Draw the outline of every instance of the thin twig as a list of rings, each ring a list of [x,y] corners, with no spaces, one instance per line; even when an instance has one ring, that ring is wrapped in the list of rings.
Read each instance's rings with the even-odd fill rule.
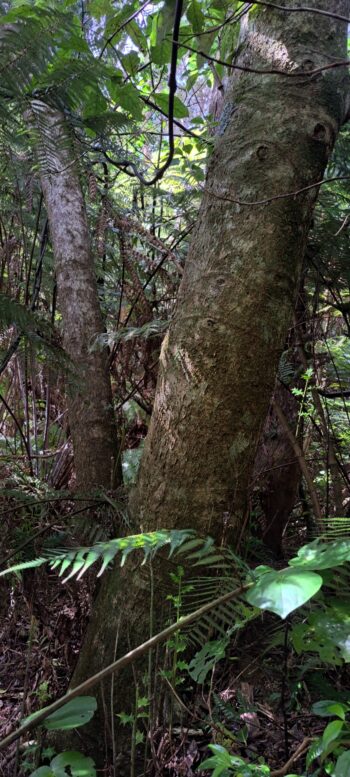
[[[270,2],[267,0],[254,0],[255,4],[261,5],[288,13],[312,13],[317,14],[348,23],[350,23],[350,18],[344,16],[336,13],[308,6],[290,7],[281,6],[281,5]]]
[[[296,749],[294,753],[284,765],[284,766],[274,771],[272,771],[270,777],[284,777],[287,773],[293,764],[306,750],[309,746],[314,740],[310,737],[305,737],[301,744]]]
[[[273,201],[284,199],[291,197],[295,197],[314,188],[317,188],[323,185],[337,181],[346,180],[350,180],[350,175],[343,176],[336,176],[328,178],[325,178],[296,190],[275,195],[271,195],[270,197],[264,199],[253,201],[246,201],[222,195],[211,189],[202,186],[203,191],[221,200],[244,206],[253,206],[269,204]]]
[[[180,47],[201,56],[205,59],[212,63],[226,67],[232,70],[239,70],[237,71],[261,75],[276,75],[291,78],[311,78],[325,71],[342,67],[349,67],[350,63],[349,59],[339,61],[327,64],[311,70],[304,70],[294,71],[280,70],[276,68],[256,68],[245,65],[239,65],[235,63],[231,63],[211,56],[202,50],[194,48],[184,43],[180,43]]]

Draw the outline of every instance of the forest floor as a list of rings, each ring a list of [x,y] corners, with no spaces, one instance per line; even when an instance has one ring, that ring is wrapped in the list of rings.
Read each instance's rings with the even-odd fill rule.
[[[261,759],[268,763],[275,777],[281,777],[289,772],[302,774],[306,751],[312,738],[320,734],[325,722],[309,714],[311,703],[319,698],[321,687],[324,698],[340,687],[342,675],[339,671],[325,670],[314,657],[300,657],[288,647],[288,623],[265,613],[249,623],[239,634],[223,660],[219,661],[203,685],[196,685],[191,679],[175,689],[177,711],[172,731],[162,726],[153,731],[146,774],[173,777],[193,777],[201,774],[197,766],[210,755],[208,743],[222,744],[231,752],[256,763]],[[72,580],[63,586],[55,572],[43,568],[26,570],[19,576],[11,576],[0,579],[0,739],[9,734],[23,718],[64,694],[77,658],[90,610],[95,574],[90,572],[79,582]],[[28,738],[0,753],[0,777],[21,777],[33,771],[30,749],[36,740]],[[40,555],[41,537],[26,550],[28,559]],[[61,531],[64,526],[64,514],[58,510],[55,531]],[[286,771],[285,767],[294,752],[299,752],[299,757]]]
[[[279,770],[296,750],[300,751],[300,761],[293,765],[293,771],[299,772],[298,766],[310,742],[308,738],[320,734],[323,722],[309,714],[310,702],[319,680],[317,669],[304,680],[296,655],[286,653],[283,645],[284,635],[265,617],[249,627],[235,646],[235,659],[219,662],[207,685],[196,687],[190,700],[187,692],[184,706],[188,712],[182,725],[174,725],[172,734],[165,728],[153,732],[152,752],[154,756],[149,763],[148,774],[190,777],[198,773],[198,764],[209,755],[208,744],[214,742],[243,757],[255,761],[264,758],[272,770]],[[64,693],[78,654],[89,610],[90,596],[87,583],[70,583],[63,587],[53,572],[28,570],[20,581],[1,581],[2,612],[7,614],[2,619],[0,637],[2,647],[0,658],[0,739],[11,732],[20,720]],[[0,777],[16,777],[25,773],[26,750],[34,741],[30,738],[0,754]]]

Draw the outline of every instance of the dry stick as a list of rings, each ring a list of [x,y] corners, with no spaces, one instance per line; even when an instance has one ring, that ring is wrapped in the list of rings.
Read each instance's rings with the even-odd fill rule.
[[[235,598],[250,588],[253,582],[241,586],[204,605],[188,615],[183,617],[117,660],[94,675],[36,714],[34,718],[24,723],[17,729],[0,741],[0,750],[7,747],[28,731],[39,725],[50,715],[77,696],[89,690],[104,679],[119,671],[136,660],[158,644],[165,641],[176,632],[227,601]]]
[[[290,428],[287,420],[279,404],[274,399],[272,403],[275,409],[278,418],[284,430],[291,445],[298,460],[299,466],[307,484],[314,511],[317,524],[319,529],[323,530],[324,526],[322,515],[316,491],[302,450],[299,444]]]
[[[270,777],[284,777],[289,769],[293,764],[305,751],[313,741],[313,738],[309,737],[305,737],[301,744],[296,749],[294,753],[284,765],[284,766],[274,771],[272,771]]]

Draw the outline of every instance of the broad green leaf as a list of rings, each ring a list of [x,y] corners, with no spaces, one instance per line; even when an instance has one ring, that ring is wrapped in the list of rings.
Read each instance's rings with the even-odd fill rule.
[[[191,23],[194,33],[200,33],[203,29],[205,18],[198,0],[191,0],[187,9],[186,14],[189,22]]]
[[[336,567],[350,560],[350,539],[343,539],[330,543],[322,543],[318,540],[302,547],[298,552],[297,556],[289,561],[290,566],[296,566],[305,568],[312,570],[319,570]]]
[[[126,111],[131,114],[134,119],[138,120],[142,120],[142,103],[137,89],[131,84],[127,84],[121,85],[119,79],[110,79],[110,93],[117,106],[122,107],[124,111]]]
[[[329,723],[326,727],[323,733],[322,738],[322,745],[325,751],[329,748],[329,745],[338,739],[344,725],[344,722],[341,720],[334,720]]]
[[[175,4],[174,0],[165,0],[163,7],[154,17],[152,21],[152,28],[150,37],[152,62],[160,66],[167,64],[171,60],[173,30],[175,13]]]
[[[147,54],[148,48],[148,42],[146,37],[141,29],[135,20],[133,20],[128,24],[127,29],[129,35],[135,46],[141,51],[145,54]]]
[[[116,33],[117,30],[122,27],[135,10],[135,7],[133,3],[123,3],[122,8],[115,14],[109,18],[105,26],[105,39],[107,39],[114,35],[113,40],[114,45],[118,42],[121,36],[120,32]],[[129,29],[130,23],[127,28],[129,33]]]
[[[48,730],[65,730],[82,726],[92,718],[97,707],[97,703],[95,697],[85,696],[78,696],[47,717],[41,724]],[[26,723],[33,721],[45,708],[36,712],[25,718],[23,722]]]
[[[138,53],[133,51],[122,57],[123,65],[125,69],[130,75],[134,75],[138,69],[140,65],[140,59]]]
[[[213,755],[200,764],[201,770],[206,769],[213,769],[211,777],[219,777],[223,774],[229,773],[234,768],[244,767],[245,763],[243,759],[239,757],[231,755],[226,749],[226,748],[220,745],[209,745],[209,749],[212,751]]]
[[[349,708],[348,705],[343,704],[332,700],[322,700],[317,702],[312,705],[312,709],[313,713],[322,717],[327,717],[336,716],[344,720],[347,712]]]
[[[96,17],[94,18],[100,19],[102,16],[112,14],[114,10],[111,0],[90,0],[88,8],[89,15]]]
[[[188,668],[189,675],[198,683],[203,684],[208,673],[218,661],[225,657],[225,652],[227,647],[228,641],[226,638],[205,643],[201,649],[195,655],[191,661]]]
[[[261,609],[268,610],[277,614],[284,619],[291,612],[307,602],[310,598],[316,594],[322,585],[322,580],[321,576],[313,572],[287,569],[277,572],[271,572],[263,574],[260,578],[246,594],[246,598],[249,603]]]
[[[188,109],[180,99],[175,94],[174,101],[174,116],[177,118],[183,118],[188,117],[189,114]],[[158,93],[153,96],[154,101],[163,111],[167,113],[168,111],[169,97],[168,93]]]
[[[30,774],[30,777],[57,777],[49,766],[42,766],[40,767]],[[66,775],[63,776],[66,777]]]
[[[350,750],[347,750],[338,757],[335,767],[334,773],[334,777],[350,777]]]
[[[86,756],[79,752],[73,751],[67,751],[57,755],[52,761],[50,765],[53,771],[54,775],[58,777],[58,770],[63,769],[65,774],[67,774],[66,767],[69,767],[69,773],[74,777],[96,777],[96,772],[94,762],[91,758]]]

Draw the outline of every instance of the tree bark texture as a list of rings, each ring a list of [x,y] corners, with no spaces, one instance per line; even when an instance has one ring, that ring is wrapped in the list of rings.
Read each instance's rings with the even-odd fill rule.
[[[346,69],[330,69],[313,76],[307,72],[346,57],[347,24],[318,15],[290,13],[262,7],[245,18],[240,45],[241,52],[235,64],[259,70],[276,69],[287,75],[235,74],[231,79],[207,176],[201,209],[184,273],[175,315],[162,349],[155,405],[131,509],[145,527],[194,527],[204,534],[221,537],[228,524],[234,537],[246,504],[246,494],[258,441],[273,389],[277,364],[291,319],[306,239],[318,190],[316,186],[295,196],[279,198],[281,194],[297,191],[322,179],[329,155],[347,112],[348,77]],[[348,15],[349,0],[313,0],[309,6]]]
[[[326,70],[313,77],[307,72],[346,56],[347,24],[318,15],[290,13],[262,7],[246,16],[237,64],[255,69],[277,69],[286,75],[236,74],[232,75],[207,176],[197,226],[185,268],[175,314],[162,348],[155,404],[136,489],[131,497],[131,510],[135,521],[144,529],[192,527],[219,540],[237,536],[245,509],[247,491],[258,443],[273,390],[278,361],[292,317],[307,233],[318,191],[316,186],[295,196],[279,197],[320,181],[339,130],[347,114],[348,75],[345,69]],[[124,638],[128,618],[131,648],[147,632],[148,606],[138,583],[134,592],[125,582],[126,568],[118,595],[119,573],[110,573],[103,581],[73,682],[75,684],[113,658],[114,644],[110,634],[119,627],[118,655],[129,648]],[[116,682],[117,709],[132,710],[132,679],[130,675]],[[310,6],[349,15],[350,0],[309,0]],[[286,8],[292,3],[282,0]]]
[[[44,159],[41,163],[41,179],[53,248],[58,289],[59,308],[62,314],[63,342],[74,369],[74,378],[68,378],[68,409],[78,487],[85,490],[98,486],[112,488],[121,481],[121,471],[106,351],[92,348],[97,336],[103,332],[104,328],[100,307],[84,199],[73,151],[72,140],[63,114],[39,102],[32,102],[34,132],[38,132],[38,142],[44,151]]]

